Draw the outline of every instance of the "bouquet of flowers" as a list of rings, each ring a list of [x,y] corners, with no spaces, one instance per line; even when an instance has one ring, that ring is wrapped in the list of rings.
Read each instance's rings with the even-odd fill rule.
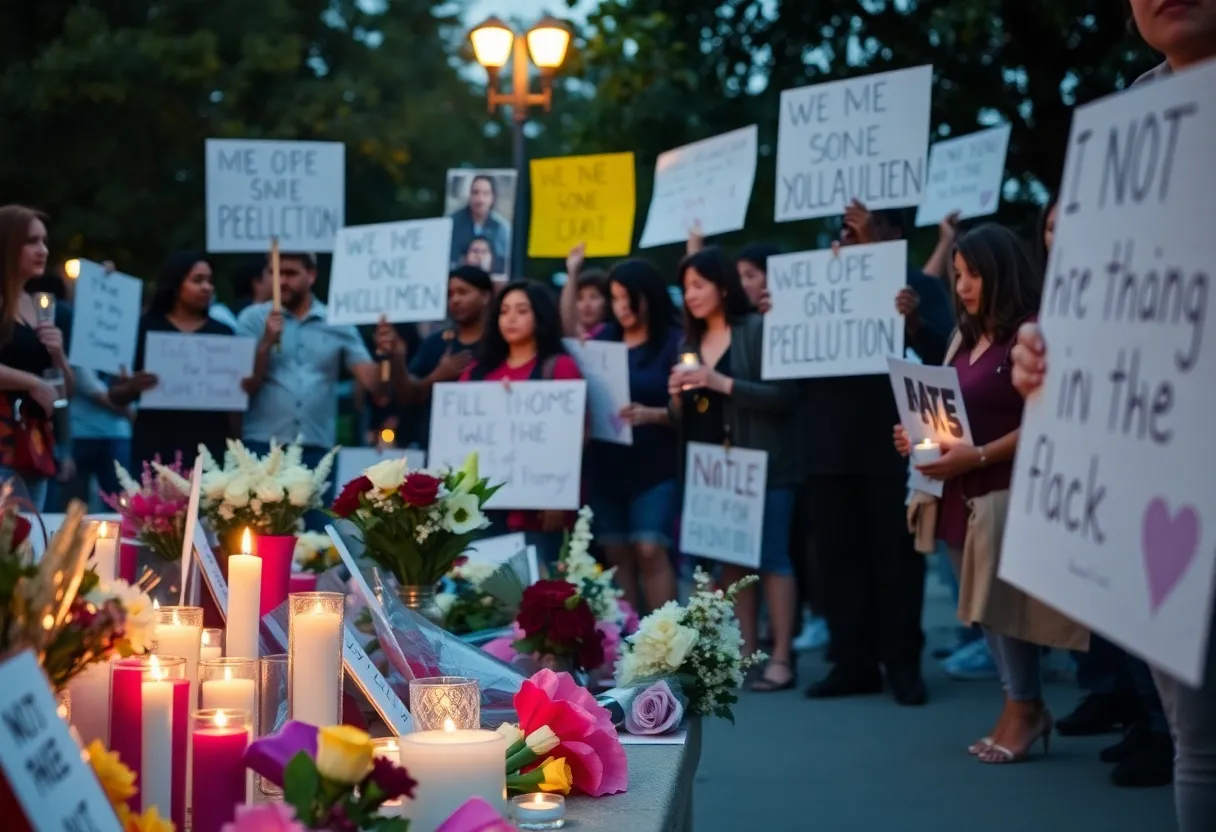
[[[379,811],[384,802],[404,797],[412,799],[416,783],[403,768],[385,758],[375,756],[371,739],[365,732],[347,725],[320,728],[291,720],[276,734],[253,741],[246,753],[246,761],[251,769],[284,790],[284,802],[294,809],[296,818],[306,829],[344,831],[373,829],[379,832],[404,832],[409,828],[407,820],[379,815]]]
[[[542,580],[525,589],[516,623],[523,636],[514,642],[513,647],[519,653],[551,657],[560,663],[564,662],[576,669],[589,672],[598,669],[605,663],[604,634],[598,629],[595,615],[589,603],[579,593],[578,587],[566,580]]]
[[[337,565],[340,561],[340,557],[327,533],[304,532],[297,535],[293,558],[300,571],[322,574]]]
[[[501,568],[493,564],[469,562],[459,558],[447,576],[453,591],[438,594],[436,601],[444,615],[444,627],[450,632],[460,635],[503,627],[511,623],[518,610],[483,587]]]
[[[255,534],[270,536],[295,534],[304,515],[311,510],[322,508],[322,499],[338,448],[326,454],[316,468],[311,470],[302,463],[303,448],[298,443],[282,447],[272,440],[269,454],[262,457],[249,451],[239,440],[229,439],[223,465],[219,465],[204,446],[200,445],[199,452],[203,459],[200,509],[222,540],[247,527]]]
[[[102,495],[104,501],[135,528],[139,541],[167,561],[181,560],[186,516],[191,488],[189,480],[183,474],[180,452],[171,465],[163,465],[158,455],[152,463],[145,462],[140,480],[136,481],[120,463],[114,462],[122,492],[114,495]]]
[[[433,586],[442,578],[474,539],[477,532],[488,525],[481,506],[502,486],[492,486],[478,475],[478,459],[475,453],[470,455],[460,471],[408,471],[405,458],[384,460],[368,468],[363,475],[346,484],[334,502],[331,515],[349,521],[358,531],[367,556],[382,568],[391,572],[401,586]]]
[[[743,642],[734,613],[735,597],[739,591],[758,579],[751,576],[733,584],[725,591],[712,589],[710,576],[698,568],[694,576],[696,587],[686,607],[670,601],[643,619],[637,632],[625,640],[624,647],[616,666],[616,682],[619,687],[643,686],[669,676],[678,681],[693,713],[719,716],[733,720],[732,705],[738,700],[734,692],[742,684],[744,672],[767,658],[760,652],[744,658],[740,649]]]

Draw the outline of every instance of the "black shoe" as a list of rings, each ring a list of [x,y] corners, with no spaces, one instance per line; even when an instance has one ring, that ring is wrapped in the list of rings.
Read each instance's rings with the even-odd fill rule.
[[[876,667],[852,666],[837,665],[824,678],[808,687],[805,692],[806,697],[814,699],[825,698],[835,698],[882,693],[883,687],[882,677]]]
[[[1107,694],[1090,694],[1083,699],[1073,712],[1057,721],[1056,728],[1062,736],[1087,736],[1104,734],[1128,728],[1142,717],[1142,711],[1137,698]]]
[[[915,665],[891,665],[886,668],[886,679],[892,690],[893,697],[898,704],[906,706],[921,706],[926,704],[928,700],[927,691],[919,667]]]
[[[1119,763],[1111,772],[1111,781],[1115,786],[1138,788],[1168,786],[1173,780],[1174,750],[1173,742],[1167,734],[1157,733],[1149,733],[1144,747]]]
[[[1100,758],[1102,762],[1114,764],[1123,762],[1147,747],[1152,737],[1152,733],[1149,726],[1146,722],[1141,721],[1134,724],[1127,730],[1122,740],[1115,744],[1104,749],[1100,753]]]

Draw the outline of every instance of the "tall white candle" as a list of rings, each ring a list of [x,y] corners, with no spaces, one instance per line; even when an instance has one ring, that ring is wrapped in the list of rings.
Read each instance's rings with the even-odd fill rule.
[[[260,558],[248,554],[251,546],[250,533],[246,528],[242,538],[242,554],[230,555],[228,563],[229,597],[228,601],[226,641],[227,656],[231,658],[259,658],[259,647],[260,599],[262,575],[262,562]]]
[[[94,570],[101,581],[112,582],[117,576],[117,557],[118,541],[114,534],[115,530],[113,526],[104,520],[100,527],[99,534],[95,542],[92,560]]]
[[[505,737],[497,732],[480,730],[444,730],[412,733],[399,737],[401,763],[417,781],[416,796],[409,806],[410,832],[432,832],[469,798],[479,796],[501,813],[505,812]]]
[[[317,726],[328,726],[338,723],[342,649],[341,615],[327,611],[318,603],[310,612],[292,616],[291,625],[297,629],[291,640],[298,648],[291,658],[292,671],[291,684],[291,711],[292,719]]]
[[[164,672],[153,660],[152,679],[143,681],[141,691],[141,768],[139,782],[141,804],[144,809],[154,806],[159,809],[161,815],[167,817],[171,815],[173,770],[172,749],[173,707],[173,686],[165,680]]]
[[[201,618],[199,623],[184,623],[179,616],[176,609],[166,608],[164,612],[172,612],[172,619],[167,622],[163,619],[158,623],[156,631],[156,653],[161,656],[176,656],[186,659],[186,677],[192,685],[191,703],[197,700],[197,668],[200,657],[202,633]]]
[[[201,685],[201,708],[206,709],[217,709],[247,711],[252,715],[257,713],[256,700],[256,684],[253,679],[233,678],[231,668],[225,668],[224,678],[204,681]]]
[[[105,748],[109,748],[109,725],[111,694],[111,665],[108,660],[90,666],[70,681],[68,685],[72,702],[71,722],[80,735],[82,742],[86,746],[94,740],[100,740]]]

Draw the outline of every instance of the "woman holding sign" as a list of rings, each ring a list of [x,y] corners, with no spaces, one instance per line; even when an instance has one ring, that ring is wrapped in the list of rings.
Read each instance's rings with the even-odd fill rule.
[[[959,616],[964,624],[982,624],[1005,691],[1005,707],[992,731],[968,749],[985,764],[1024,761],[1040,738],[1046,748],[1055,723],[1043,700],[1040,668],[1041,646],[1084,650],[1088,641],[1086,631],[997,577],[1012,469],[1022,415],[1022,401],[1010,382],[1011,351],[1018,327],[1038,311],[1043,279],[1028,249],[1011,230],[989,223],[960,237],[954,254],[955,302],[958,328],[946,357],[946,364],[955,368],[975,446],[960,443],[949,446],[937,460],[915,466],[925,476],[946,481],[936,518],[936,537],[945,542],[960,583]],[[912,450],[903,426],[895,426],[895,446],[906,457]]]
[[[773,633],[773,655],[751,690],[768,692],[792,689],[798,683],[792,659],[793,630],[796,617],[796,593],[789,548],[795,490],[802,481],[797,432],[793,416],[797,402],[796,386],[789,382],[762,381],[761,368],[763,324],[743,288],[737,268],[719,247],[710,247],[684,259],[679,270],[684,295],[686,351],[699,357],[696,363],[682,360],[671,372],[668,383],[673,418],[678,419],[682,441],[752,449],[768,454],[759,570]],[[737,610],[746,655],[756,651],[758,607],[756,592],[749,588],[738,596]],[[750,572],[746,568],[730,565],[723,567],[724,582],[734,582]]]

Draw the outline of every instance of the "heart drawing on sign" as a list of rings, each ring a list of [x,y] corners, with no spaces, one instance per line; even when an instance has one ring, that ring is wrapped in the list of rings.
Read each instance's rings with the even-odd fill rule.
[[[1150,501],[1144,512],[1142,523],[1142,555],[1147,574],[1152,612],[1156,613],[1179,583],[1198,553],[1200,534],[1198,514],[1192,506],[1183,506],[1173,517],[1164,498],[1158,497]]]
[[[980,192],[979,196],[982,207],[987,207],[994,196],[994,191],[990,190],[985,190]]]
[[[627,425],[627,421],[615,413],[610,416],[610,422],[614,430],[615,434],[620,435],[624,430]]]

